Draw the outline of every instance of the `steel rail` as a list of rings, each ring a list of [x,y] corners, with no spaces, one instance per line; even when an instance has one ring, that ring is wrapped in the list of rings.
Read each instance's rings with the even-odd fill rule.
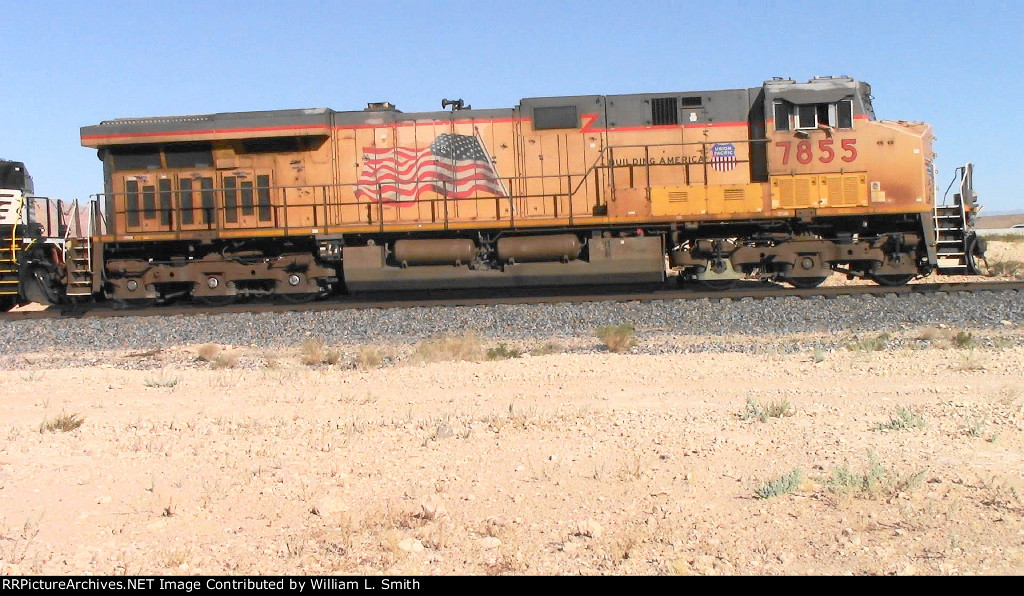
[[[1024,281],[961,283],[920,283],[894,287],[870,285],[836,286],[803,289],[785,287],[775,283],[743,282],[737,288],[721,291],[681,288],[673,284],[650,285],[626,288],[619,286],[577,286],[574,291],[561,288],[458,290],[374,293],[335,297],[331,299],[303,304],[287,304],[268,302],[256,302],[218,307],[195,305],[173,305],[131,309],[116,309],[107,304],[78,305],[75,309],[54,309],[0,313],[0,322],[7,321],[60,318],[98,318],[144,316],[208,315],[233,313],[308,312],[343,310],[431,307],[446,306],[450,307],[558,303],[712,300],[772,299],[797,297],[803,299],[869,295],[874,296],[974,292],[1024,291]]]

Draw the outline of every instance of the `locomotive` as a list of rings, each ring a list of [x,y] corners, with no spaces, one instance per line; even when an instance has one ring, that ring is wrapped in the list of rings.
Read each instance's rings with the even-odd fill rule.
[[[775,78],[757,87],[708,91],[526,98],[510,109],[473,109],[460,100],[442,100],[441,111],[404,113],[388,102],[375,102],[358,111],[335,111],[327,108],[116,119],[81,128],[81,144],[96,149],[103,166],[104,192],[92,199],[87,234],[22,276],[23,297],[107,298],[135,306],[185,297],[215,306],[258,294],[298,303],[340,291],[357,292],[612,283],[661,283],[669,273],[711,289],[725,289],[745,278],[784,282],[797,287],[817,287],[833,270],[894,286],[931,273],[975,273],[984,248],[972,228],[979,207],[970,164],[957,170],[958,187],[949,204],[937,204],[931,127],[923,122],[876,120],[869,84],[846,77],[817,77],[805,83]]]

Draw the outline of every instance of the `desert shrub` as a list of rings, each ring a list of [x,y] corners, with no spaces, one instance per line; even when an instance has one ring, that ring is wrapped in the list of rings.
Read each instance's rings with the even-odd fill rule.
[[[961,349],[974,347],[977,343],[972,333],[965,331],[959,331],[951,337],[951,341],[954,346]]]
[[[319,364],[323,361],[324,340],[318,338],[314,338],[303,341],[299,347],[299,353],[301,362],[309,366],[314,366]]]
[[[487,350],[487,360],[497,360],[517,358],[523,354],[523,351],[515,348],[509,348],[503,343],[498,346]]]
[[[40,433],[49,432],[67,432],[79,428],[84,422],[84,418],[75,413],[69,414],[63,412],[52,419],[44,419],[39,428]]]
[[[744,419],[756,419],[766,423],[769,418],[776,418],[789,417],[795,415],[795,410],[788,400],[775,401],[766,403],[760,403],[748,396],[746,404],[746,409],[744,415]]]
[[[637,341],[633,325],[626,323],[617,325],[606,325],[598,328],[595,333],[609,351],[618,353],[627,351],[636,345]]]
[[[372,346],[360,346],[355,356],[354,361],[356,367],[361,368],[376,368],[382,366],[384,359],[384,354],[380,349]]]
[[[883,333],[874,338],[862,340],[851,344],[847,344],[847,349],[851,351],[864,352],[882,351],[888,348],[888,341],[892,336],[888,333]]]
[[[198,360],[206,362],[213,362],[222,349],[217,344],[204,344],[198,349],[197,356]]]
[[[239,358],[238,354],[223,353],[216,356],[211,363],[211,368],[216,369],[233,368],[238,364]]]
[[[326,345],[324,340],[320,338],[311,338],[301,343],[299,347],[300,361],[307,366],[317,366],[323,364],[336,364],[340,361],[341,355],[339,351],[326,349]]]
[[[467,361],[481,360],[484,356],[484,350],[480,339],[473,333],[467,333],[463,335],[445,335],[425,340],[416,346],[412,358],[414,362]]]

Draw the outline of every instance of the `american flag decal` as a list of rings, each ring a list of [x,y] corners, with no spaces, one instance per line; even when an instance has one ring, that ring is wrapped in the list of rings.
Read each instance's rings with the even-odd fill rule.
[[[711,158],[710,163],[713,169],[720,172],[732,171],[736,167],[737,161],[736,154],[734,145],[730,143],[715,143],[711,149]]]
[[[356,195],[367,199],[390,203],[415,203],[423,192],[433,192],[449,198],[468,198],[480,193],[488,195],[506,196],[494,166],[479,139],[470,135],[442,134],[425,150],[399,147],[377,148],[369,147],[363,149],[363,163],[356,189]]]

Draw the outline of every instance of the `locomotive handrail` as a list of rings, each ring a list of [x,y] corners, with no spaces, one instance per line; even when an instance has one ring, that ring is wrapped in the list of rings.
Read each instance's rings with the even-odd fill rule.
[[[224,200],[225,192],[235,192],[239,189],[218,186],[199,189],[149,190],[153,199],[148,206],[139,201],[132,207],[127,199],[142,197],[145,191],[102,193],[90,197],[98,204],[103,199],[111,199],[108,210],[95,209],[94,217],[105,226],[89,224],[92,232],[128,235],[139,233],[173,233],[176,238],[192,233],[254,230],[276,228],[287,236],[297,227],[304,229],[314,228],[327,235],[333,228],[359,226],[382,233],[388,229],[384,208],[392,204],[404,209],[409,204],[425,205],[440,212],[430,217],[430,223],[439,224],[446,230],[451,229],[452,220],[449,202],[455,205],[491,200],[508,202],[508,214],[503,216],[499,207],[494,208],[494,223],[506,220],[513,230],[523,216],[516,202],[537,199],[550,200],[553,217],[565,217],[572,226],[578,217],[576,197],[599,169],[609,169],[611,193],[615,187],[615,170],[620,167],[643,167],[646,174],[643,188],[650,199],[652,169],[664,167],[685,167],[685,180],[690,184],[692,166],[702,166],[702,183],[709,184],[707,147],[716,143],[742,143],[767,142],[763,139],[728,140],[610,145],[601,148],[592,164],[581,173],[495,177],[503,189],[524,188],[532,181],[557,181],[558,190],[551,192],[543,186],[540,192],[506,192],[506,196],[484,196],[454,197],[448,193],[408,202],[386,200],[382,184],[376,184],[376,199],[362,197],[354,191],[360,184],[356,182],[301,185],[272,185],[252,187],[259,199],[248,206],[235,202],[230,208]],[[663,148],[681,148],[701,146],[700,159],[692,162],[652,163],[651,150]],[[373,205],[364,217],[332,223],[332,210],[354,207],[358,210]],[[640,164],[615,164],[615,151],[644,149],[644,158]],[[313,224],[297,226],[292,217],[295,209],[308,209]],[[242,225],[240,214],[245,209],[260,212],[254,220]],[[608,202],[599,183],[595,190],[595,207]],[[184,195],[200,196],[198,205],[182,206],[181,199]],[[155,203],[156,195],[170,202],[169,208]],[[559,203],[567,202],[568,213],[563,213]],[[298,198],[296,194],[309,194],[309,200]],[[155,225],[145,223],[153,218],[161,222]],[[347,188],[353,198],[341,196]],[[737,163],[749,163],[750,159],[736,159]],[[187,220],[183,215],[188,212],[193,215]]]

